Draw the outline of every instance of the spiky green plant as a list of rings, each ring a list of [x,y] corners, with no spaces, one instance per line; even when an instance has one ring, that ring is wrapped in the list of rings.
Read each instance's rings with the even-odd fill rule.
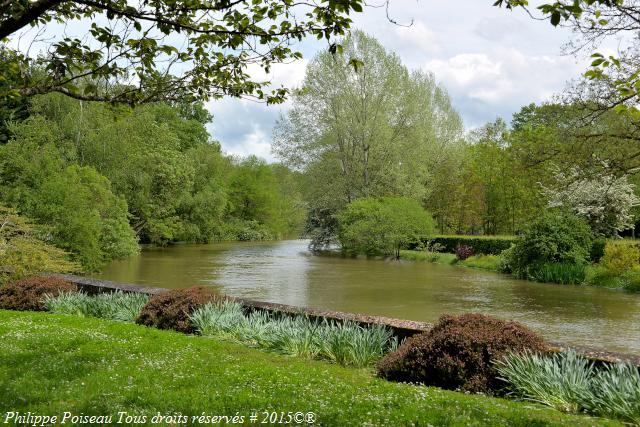
[[[573,350],[549,356],[528,353],[522,354],[510,354],[500,361],[496,361],[496,367],[503,380],[507,382],[510,390],[516,395],[568,412],[587,412],[601,416],[620,419],[640,426],[640,373],[637,366],[626,363],[609,364],[597,369],[593,363],[578,355]]]
[[[68,314],[103,318],[122,321],[133,321],[139,314],[143,306],[147,303],[149,298],[147,295],[138,293],[126,293],[119,291],[100,294],[96,296],[91,296],[81,292],[62,294],[56,297],[46,296],[44,300],[45,306],[47,310],[57,314]]]
[[[618,418],[632,423],[635,425],[640,425],[640,373],[637,367],[627,363],[619,363],[606,366],[605,368],[598,370],[593,378],[592,385],[592,395],[588,402],[587,409],[594,413],[604,416]]]
[[[502,379],[507,381],[512,392],[523,397],[555,408],[565,412],[577,412],[582,408],[590,393],[590,380],[593,373],[593,364],[573,351],[549,356],[529,353],[519,354],[509,354],[502,360],[496,361],[496,368]]]
[[[268,313],[257,311],[246,313],[240,304],[233,302],[207,304],[192,313],[191,320],[201,334],[234,339],[252,345],[289,355],[311,358],[321,358],[345,365],[367,366],[398,345],[389,329],[383,326],[364,327],[352,322],[318,321],[305,315],[291,316],[280,313]]]

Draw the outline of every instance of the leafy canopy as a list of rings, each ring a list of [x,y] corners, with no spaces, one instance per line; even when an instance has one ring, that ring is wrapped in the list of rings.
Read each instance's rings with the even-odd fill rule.
[[[314,0],[307,2],[296,2],[289,0],[43,0],[1,0],[0,5],[0,42],[30,37],[32,42],[18,44],[45,48],[44,52],[36,59],[29,55],[29,48],[14,50],[0,46],[0,76],[7,76],[13,84],[0,84],[0,96],[26,96],[51,92],[60,92],[78,99],[131,103],[165,100],[190,100],[224,96],[253,96],[268,102],[282,102],[287,89],[279,88],[264,92],[265,83],[248,76],[247,67],[255,67],[268,72],[272,64],[300,58],[301,54],[291,46],[308,35],[327,39],[344,34],[351,24],[350,13],[362,11],[364,2],[360,0]],[[66,30],[74,24],[88,27],[84,36]],[[25,33],[30,26],[33,30]]]

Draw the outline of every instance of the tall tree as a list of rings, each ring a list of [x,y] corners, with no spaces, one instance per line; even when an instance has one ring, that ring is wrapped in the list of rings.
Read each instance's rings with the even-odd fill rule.
[[[321,53],[309,64],[302,88],[295,93],[293,109],[279,121],[274,134],[274,152],[286,163],[305,172],[313,187],[310,195],[312,211],[336,212],[349,203],[361,197],[406,196],[420,200],[426,196],[430,175],[429,165],[434,163],[447,145],[455,143],[462,134],[462,122],[453,108],[445,91],[436,84],[432,75],[416,72],[411,74],[395,54],[387,52],[375,39],[359,31],[353,33],[342,42],[344,50],[335,54]],[[349,62],[350,57],[358,57],[363,63],[354,69]]]

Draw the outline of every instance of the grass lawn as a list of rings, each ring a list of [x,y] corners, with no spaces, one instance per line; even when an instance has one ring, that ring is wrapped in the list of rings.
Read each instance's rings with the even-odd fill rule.
[[[7,410],[61,416],[65,412],[88,415],[112,415],[115,424],[120,412],[151,417],[156,414],[211,415],[244,415],[249,425],[252,411],[314,412],[317,417],[315,424],[328,426],[479,425],[537,426],[548,425],[618,425],[612,421],[564,414],[536,404],[464,394],[426,387],[392,383],[374,378],[370,370],[345,368],[331,364],[287,357],[217,340],[97,319],[39,313],[0,311],[0,424],[4,422]]]

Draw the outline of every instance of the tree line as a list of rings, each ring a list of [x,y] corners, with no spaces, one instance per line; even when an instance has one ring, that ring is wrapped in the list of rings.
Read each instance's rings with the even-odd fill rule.
[[[212,141],[204,125],[212,119],[201,104],[149,104],[135,108],[79,101],[57,94],[31,98],[23,120],[6,121],[5,144],[0,145],[0,204],[16,210],[44,229],[45,240],[71,253],[73,258],[88,270],[98,269],[108,261],[136,254],[139,243],[162,245],[177,241],[206,243],[217,240],[252,240],[271,239],[298,234],[304,217],[303,204],[295,173],[280,165],[271,165],[256,157],[236,158],[224,154],[218,142]]]
[[[302,87],[293,95],[293,108],[278,122],[274,135],[273,151],[286,165],[301,173],[305,183],[304,192],[309,207],[307,229],[314,249],[327,248],[341,240],[340,220],[349,206],[359,199],[392,200],[403,198],[418,202],[434,220],[436,233],[445,234],[518,234],[525,225],[551,207],[558,207],[583,217],[597,235],[611,237],[633,228],[635,224],[634,209],[640,202],[637,189],[639,159],[635,136],[638,120],[632,110],[602,110],[594,117],[594,109],[601,100],[594,94],[590,103],[577,99],[572,102],[532,104],[515,113],[509,124],[500,118],[477,129],[467,132],[445,89],[427,72],[407,70],[395,53],[386,50],[372,37],[360,31],[354,31],[340,43],[344,49],[340,54],[321,52],[310,62]],[[350,57],[360,57],[363,64],[355,70],[349,62]],[[369,215],[376,216],[381,209],[373,207]],[[599,84],[586,79],[581,85]],[[411,209],[396,210],[399,216]]]

